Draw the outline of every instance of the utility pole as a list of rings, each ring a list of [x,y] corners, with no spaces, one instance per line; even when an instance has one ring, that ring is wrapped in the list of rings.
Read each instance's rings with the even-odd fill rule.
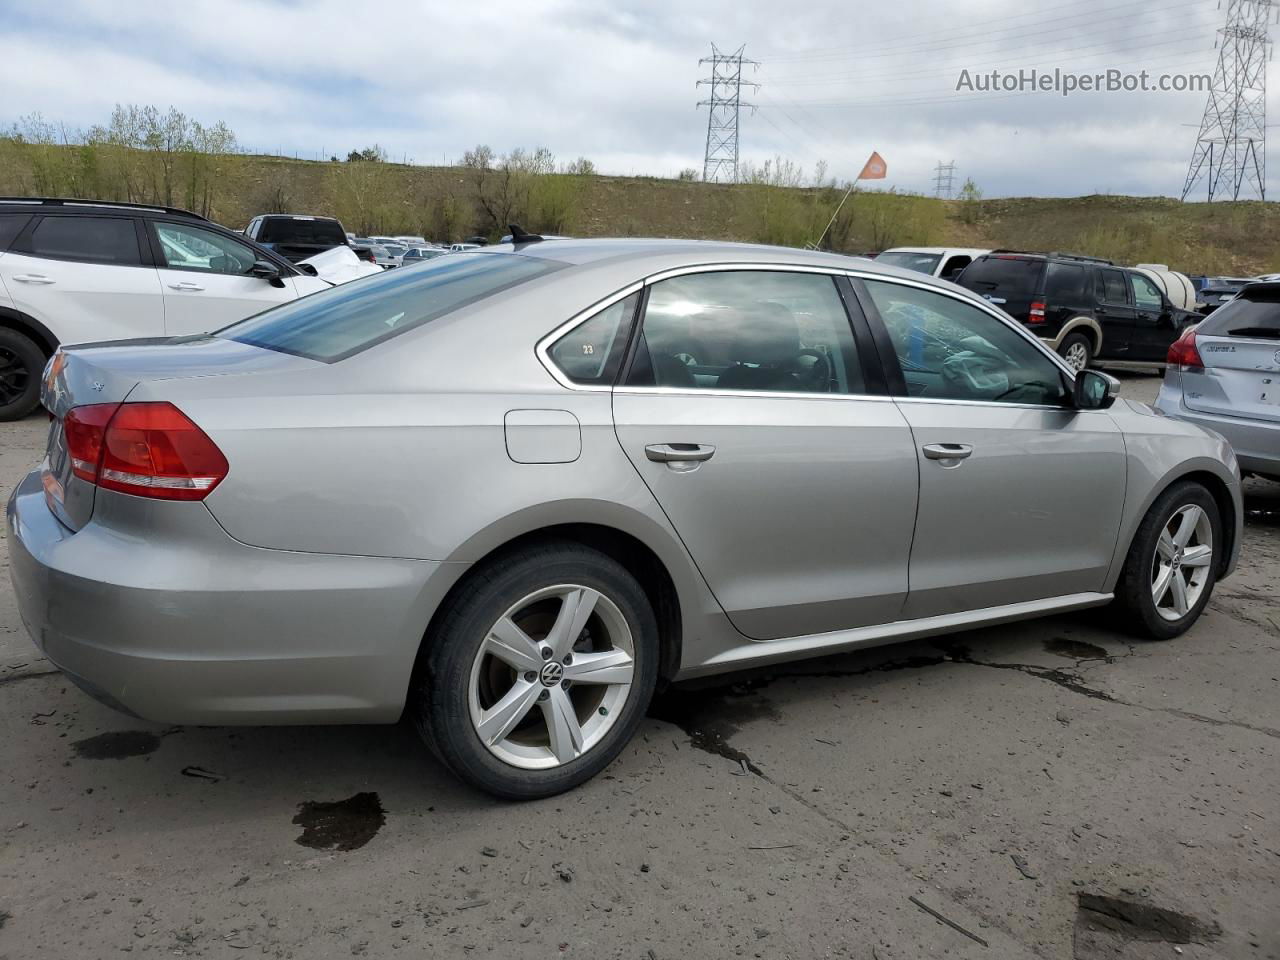
[[[739,169],[739,115],[741,106],[754,107],[740,102],[742,87],[758,88],[759,84],[742,80],[743,65],[758,66],[758,62],[743,58],[745,44],[730,54],[721,53],[712,43],[712,55],[699,60],[699,65],[710,65],[711,77],[698,80],[697,87],[710,86],[710,98],[698,102],[698,107],[709,106],[709,112],[704,162],[703,180],[710,182],[737,182]]]
[[[1265,201],[1266,69],[1270,55],[1269,24],[1274,0],[1227,0],[1226,25],[1218,31],[1218,57],[1206,105],[1181,196],[1183,202],[1203,181],[1207,181],[1207,199],[1241,199],[1242,192]]]
[[[939,161],[935,169],[935,197],[947,199],[951,199],[953,194],[953,178],[956,164],[954,160],[945,164]]]

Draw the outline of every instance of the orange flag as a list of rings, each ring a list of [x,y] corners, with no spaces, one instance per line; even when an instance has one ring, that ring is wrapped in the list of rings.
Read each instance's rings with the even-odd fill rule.
[[[887,171],[887,166],[884,160],[878,152],[873,152],[856,179],[885,179]]]

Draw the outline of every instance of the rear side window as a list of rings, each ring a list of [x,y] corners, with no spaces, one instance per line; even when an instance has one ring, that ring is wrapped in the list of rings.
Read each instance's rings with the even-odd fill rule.
[[[403,270],[396,270],[356,283],[342,285],[283,305],[219,331],[220,337],[324,362],[336,362],[467,306],[567,266],[557,261],[510,254],[480,254],[472,256],[452,256]]]
[[[1007,299],[1029,299],[1035,294],[1045,265],[1044,261],[1022,257],[983,256],[972,262],[964,271],[960,279],[962,285],[980,294],[989,294]]]
[[[1099,271],[1100,281],[1099,294],[1104,302],[1118,304],[1128,304],[1128,298],[1124,273],[1118,270],[1104,269]]]
[[[30,215],[24,214],[0,214],[0,253],[6,251],[12,242],[25,226],[30,219]]]
[[[1083,265],[1058,263],[1054,262],[1047,265],[1044,290],[1045,301],[1053,305],[1068,306],[1083,306],[1090,300],[1086,285],[1089,275]]]
[[[86,262],[122,265],[141,265],[141,260],[135,227],[133,219],[75,216],[45,216],[33,228],[26,251],[37,256]]]
[[[611,385],[615,378],[623,356],[639,297],[635,294],[603,309],[555,341],[548,352],[553,363],[572,381],[580,384]]]
[[[1280,290],[1251,291],[1217,309],[1197,327],[1197,333],[1207,336],[1234,337],[1275,340],[1280,340]]]
[[[292,243],[346,245],[347,238],[339,222],[332,220],[285,218],[264,218],[259,231],[254,238],[263,243]]]

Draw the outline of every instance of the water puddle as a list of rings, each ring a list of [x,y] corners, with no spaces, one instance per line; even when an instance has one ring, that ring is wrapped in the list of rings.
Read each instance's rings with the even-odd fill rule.
[[[1063,637],[1055,637],[1044,642],[1044,648],[1047,652],[1070,659],[1080,660],[1097,659],[1106,659],[1110,656],[1105,649],[1097,645],[1082,641],[1071,640]]]
[[[149,732],[132,730],[108,732],[73,743],[73,748],[79,757],[93,760],[118,759],[147,755],[157,750],[160,744],[160,737]]]
[[[1169,944],[1205,943],[1219,937],[1223,931],[1215,921],[1207,923],[1195,917],[1149,904],[1099,894],[1079,893],[1073,940],[1073,955],[1076,960],[1097,960],[1133,955],[1127,945],[1138,943]]]

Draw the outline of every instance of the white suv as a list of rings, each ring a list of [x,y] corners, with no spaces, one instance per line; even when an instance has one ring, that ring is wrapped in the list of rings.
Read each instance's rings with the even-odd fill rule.
[[[20,419],[38,406],[40,374],[49,356],[61,344],[148,337],[170,337],[212,331],[276,305],[331,286],[269,250],[195,214],[172,208],[72,200],[0,198],[0,420]]]

